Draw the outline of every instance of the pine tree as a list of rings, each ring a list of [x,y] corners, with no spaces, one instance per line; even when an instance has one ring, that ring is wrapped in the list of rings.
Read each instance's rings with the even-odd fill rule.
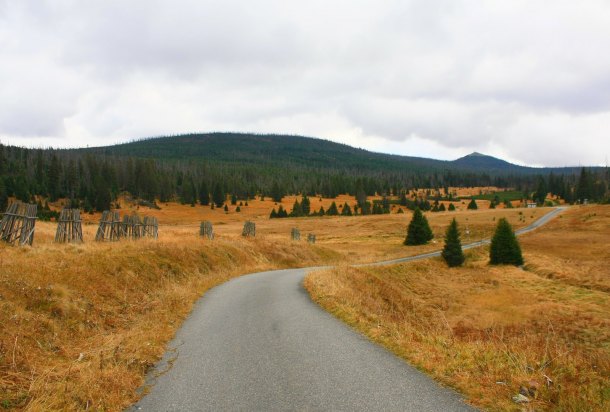
[[[442,203],[441,203],[438,209],[439,212],[443,212],[446,211],[446,208],[444,204]]]
[[[231,205],[236,205],[237,203],[237,196],[234,194],[232,194],[231,199]]]
[[[445,244],[441,255],[450,268],[462,265],[465,259],[462,249],[458,227],[456,219],[454,218],[446,231],[445,240]]]
[[[225,195],[219,183],[216,183],[213,194],[213,200],[216,205],[216,207],[222,207],[225,202]]]
[[[225,214],[226,212],[227,214],[229,210],[228,205],[225,204],[224,207]]]
[[[467,207],[468,210],[477,210],[478,208],[478,207],[474,198],[473,197]]]
[[[325,216],[325,214],[326,214],[324,209],[323,206],[321,206],[318,213],[318,216]]]
[[[281,204],[278,209],[277,216],[279,218],[284,218],[288,217],[288,213],[287,212],[283,207]]]
[[[275,209],[276,208],[272,209],[271,213],[270,214],[270,219],[273,219],[278,217],[278,215]]]
[[[309,215],[311,211],[311,207],[309,198],[305,195],[304,194],[301,203],[301,207],[302,213],[304,216],[308,216]]]
[[[455,211],[456,209],[454,204],[452,203],[450,203],[448,209],[450,211]]]
[[[345,204],[343,206],[341,214],[343,216],[352,216],[352,211],[348,203],[346,201]]]
[[[4,178],[3,180],[0,176],[0,213],[4,213],[8,205],[8,196],[5,183],[4,182]]]
[[[205,181],[202,181],[200,185],[199,192],[199,201],[202,206],[208,206],[210,201],[209,189]]]
[[[498,222],[497,227],[491,242],[490,253],[490,264],[496,265],[499,264],[509,264],[518,266],[523,264],[523,259],[520,246],[511,226],[505,218],[501,218]]]
[[[538,184],[536,192],[534,194],[533,198],[539,206],[540,205],[544,205],[548,191],[547,185],[545,180],[544,177],[540,176],[538,178]]]
[[[299,217],[303,216],[303,212],[301,206],[301,205],[298,201],[298,199],[296,199],[292,210],[290,214],[291,217]]]
[[[237,212],[241,212],[241,207],[239,206],[237,206],[235,211]]]
[[[339,214],[337,206],[335,202],[333,201],[330,206],[326,213],[326,215],[331,216],[335,216]]]
[[[433,238],[433,235],[426,218],[418,208],[416,208],[413,214],[413,216],[408,228],[407,236],[404,242],[405,245],[420,245],[425,244]]]
[[[283,192],[280,187],[277,181],[273,184],[271,191],[271,196],[274,202],[281,202],[281,201],[283,197]]]

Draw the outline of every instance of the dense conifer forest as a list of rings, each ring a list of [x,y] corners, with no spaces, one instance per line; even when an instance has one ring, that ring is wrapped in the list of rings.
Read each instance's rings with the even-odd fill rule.
[[[395,195],[414,188],[442,189],[451,186],[496,186],[502,188],[513,188],[537,199],[549,191],[571,202],[586,198],[590,201],[608,201],[609,172],[607,168],[532,168],[513,165],[498,159],[476,153],[454,161],[446,161],[375,153],[319,139],[295,136],[211,133],[145,139],[108,147],[80,149],[31,149],[0,145],[0,207],[3,211],[10,196],[28,202],[36,197],[52,201],[61,198],[69,199],[71,204],[87,211],[109,209],[119,194],[126,192],[137,198],[148,202],[177,200],[184,203],[222,206],[228,193],[237,200],[263,196],[279,199],[288,194],[319,195],[332,198],[345,193],[363,197],[376,194]]]

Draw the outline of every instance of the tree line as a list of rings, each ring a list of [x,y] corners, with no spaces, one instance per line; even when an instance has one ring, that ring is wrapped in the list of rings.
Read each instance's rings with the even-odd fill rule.
[[[81,208],[87,212],[107,210],[112,207],[121,193],[128,193],[134,197],[151,203],[177,201],[186,204],[214,205],[221,207],[230,193],[232,199],[247,200],[256,196],[269,197],[277,202],[287,195],[321,196],[333,199],[340,194],[354,195],[357,200],[351,213],[366,214],[389,212],[390,199],[370,203],[367,198],[375,195],[400,196],[416,188],[432,188],[434,192],[450,186],[484,186],[513,187],[541,198],[543,193],[550,192],[558,195],[570,202],[587,199],[592,202],[608,201],[610,176],[607,168],[581,169],[580,174],[518,175],[490,175],[483,173],[449,170],[442,171],[427,169],[402,171],[366,168],[360,171],[352,170],[348,174],[341,166],[331,162],[325,166],[309,167],[302,164],[286,165],[260,162],[256,163],[189,159],[155,159],[82,150],[29,149],[0,145],[0,209],[4,210],[10,196],[28,202],[37,197],[52,201],[62,198],[69,199],[70,206]],[[426,211],[428,205],[418,200],[401,198],[401,205],[411,208],[418,207]],[[311,215],[313,210],[301,210],[297,207],[290,213]],[[335,205],[339,215],[346,205]],[[335,209],[323,213],[334,215]]]

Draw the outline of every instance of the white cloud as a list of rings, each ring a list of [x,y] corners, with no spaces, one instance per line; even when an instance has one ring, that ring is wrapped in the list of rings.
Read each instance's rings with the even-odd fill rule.
[[[303,3],[272,1],[89,1],[0,1],[0,140],[16,144],[68,146],[97,145],[168,133],[226,130],[299,134],[322,137],[378,151],[451,159],[475,150],[501,156],[512,161],[537,165],[600,164],[610,151],[610,53],[610,5],[604,0],[539,2],[526,0],[477,2],[469,1],[314,1]]]

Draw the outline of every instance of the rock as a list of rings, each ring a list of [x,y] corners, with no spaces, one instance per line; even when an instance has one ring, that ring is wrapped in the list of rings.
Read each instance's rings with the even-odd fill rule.
[[[530,401],[528,397],[521,394],[518,394],[514,396],[513,395],[512,400],[516,403],[520,404],[523,403],[527,403]]]
[[[537,381],[531,380],[528,383],[528,390],[529,396],[536,398],[539,390],[540,385]]]

